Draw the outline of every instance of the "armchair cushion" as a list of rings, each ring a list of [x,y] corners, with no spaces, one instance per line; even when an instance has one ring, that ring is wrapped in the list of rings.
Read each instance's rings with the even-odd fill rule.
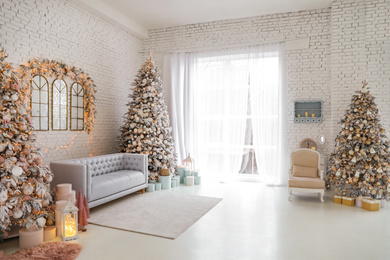
[[[318,169],[313,167],[309,167],[301,166],[294,165],[292,171],[292,175],[295,177],[305,177],[318,178]]]
[[[292,188],[298,188],[317,189],[324,189],[325,185],[325,182],[319,178],[303,177],[291,177],[289,180],[289,187]]]

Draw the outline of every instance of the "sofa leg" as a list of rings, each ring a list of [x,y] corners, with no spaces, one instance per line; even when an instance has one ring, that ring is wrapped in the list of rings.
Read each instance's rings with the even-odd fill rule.
[[[144,187],[141,191],[142,194],[144,194],[146,190]]]
[[[288,191],[289,195],[288,200],[291,201],[292,190],[290,190]]]

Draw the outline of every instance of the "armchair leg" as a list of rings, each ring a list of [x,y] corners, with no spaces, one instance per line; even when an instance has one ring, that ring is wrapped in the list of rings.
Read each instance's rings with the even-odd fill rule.
[[[288,189],[290,190],[288,191],[289,195],[288,200],[291,201],[292,190]]]
[[[323,204],[324,201],[323,197],[324,195],[324,191],[321,191],[320,195],[320,199]]]

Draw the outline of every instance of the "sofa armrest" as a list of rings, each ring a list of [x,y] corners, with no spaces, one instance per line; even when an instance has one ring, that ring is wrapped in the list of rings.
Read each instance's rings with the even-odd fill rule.
[[[124,169],[129,170],[136,170],[142,172],[145,176],[145,181],[147,184],[148,180],[148,155],[142,154],[133,154],[125,153],[124,156],[124,161],[125,161],[124,165]]]
[[[51,189],[55,188],[57,184],[66,183],[72,183],[72,189],[76,191],[76,194],[81,189],[83,195],[86,195],[89,201],[90,196],[91,188],[90,190],[91,184],[91,179],[87,173],[87,165],[78,163],[54,162],[50,163],[50,168],[54,175],[53,181],[51,183]]]

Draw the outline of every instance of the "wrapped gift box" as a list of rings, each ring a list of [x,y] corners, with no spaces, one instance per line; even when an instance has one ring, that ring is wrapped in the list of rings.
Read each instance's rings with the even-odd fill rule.
[[[342,198],[342,204],[348,206],[354,206],[355,204],[355,199],[351,197],[347,197],[345,196],[343,197]]]
[[[380,205],[380,201],[371,199],[363,199],[362,204],[362,208],[369,211],[379,211]]]
[[[162,169],[161,167],[160,171],[160,175],[165,176],[169,176],[170,174],[170,170],[168,169]]]
[[[338,203],[341,204],[342,202],[342,196],[339,196],[335,195],[334,198],[334,203]]]

